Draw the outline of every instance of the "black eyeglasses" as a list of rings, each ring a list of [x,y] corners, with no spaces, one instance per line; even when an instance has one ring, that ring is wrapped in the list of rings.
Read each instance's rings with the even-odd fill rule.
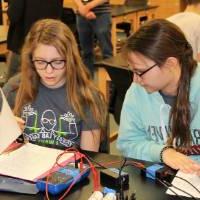
[[[140,77],[141,77],[146,73],[156,66],[157,66],[157,63],[151,66],[151,67],[146,70],[142,72],[139,72],[133,71],[133,73],[139,76]]]
[[[49,61],[41,60],[32,60],[32,62],[34,65],[36,69],[41,70],[46,70],[47,66],[50,64],[51,67],[56,70],[59,70],[64,68],[66,61],[67,60],[54,60],[47,62]]]

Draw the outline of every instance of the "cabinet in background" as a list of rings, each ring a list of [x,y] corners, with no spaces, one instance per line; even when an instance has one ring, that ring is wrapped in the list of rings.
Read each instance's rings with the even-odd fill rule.
[[[176,13],[180,12],[184,9],[185,5],[184,0],[148,0],[148,4],[151,5],[155,5],[160,6],[157,9],[155,18],[166,18]]]

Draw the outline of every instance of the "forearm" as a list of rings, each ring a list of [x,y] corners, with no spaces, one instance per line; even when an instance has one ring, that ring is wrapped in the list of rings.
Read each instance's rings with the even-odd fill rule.
[[[149,141],[144,139],[146,138],[137,139],[131,138],[129,137],[128,139],[120,137],[119,136],[117,143],[117,147],[121,152],[122,150],[122,154],[127,157],[131,157],[137,159],[145,160],[155,162],[160,162],[160,155],[161,149],[165,146],[161,144],[157,144],[153,141]]]
[[[84,5],[81,0],[74,0],[74,1],[78,8],[84,6]]]
[[[75,4],[77,5],[78,9],[84,6],[85,6],[89,9],[87,10],[90,10],[96,7],[97,6],[102,4],[108,1],[109,0],[94,0],[90,2],[85,5],[83,4],[81,0],[74,0]]]

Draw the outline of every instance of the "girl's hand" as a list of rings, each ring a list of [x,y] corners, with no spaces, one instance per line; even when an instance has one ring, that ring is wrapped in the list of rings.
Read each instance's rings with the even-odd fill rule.
[[[21,131],[23,131],[25,127],[25,121],[21,118],[15,116],[15,118],[17,122],[20,127]]]
[[[163,162],[167,165],[174,169],[180,170],[185,173],[194,173],[200,175],[200,164],[192,160],[187,156],[183,154],[176,151],[175,149],[169,148],[170,149],[166,149],[163,153]]]
[[[85,17],[90,20],[95,19],[96,19],[96,16],[94,12],[91,11],[87,13]]]

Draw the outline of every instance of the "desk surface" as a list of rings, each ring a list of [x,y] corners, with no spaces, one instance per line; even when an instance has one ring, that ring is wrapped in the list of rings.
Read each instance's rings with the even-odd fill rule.
[[[150,179],[145,178],[140,175],[140,171],[132,167],[127,167],[124,171],[128,171],[130,180],[129,181],[129,194],[130,194],[135,191],[136,195],[136,199],[139,200],[177,200],[180,199],[173,196],[170,196],[165,194],[166,189],[162,186],[155,183]],[[65,199],[68,200],[87,200],[89,196],[90,196],[92,192],[92,188],[93,184],[92,183],[91,178],[85,180],[78,185],[75,186],[70,193]],[[4,192],[0,192],[0,199],[7,200],[15,199],[18,200],[32,200],[39,199],[43,200],[44,198],[44,193],[40,193],[36,195],[25,195],[10,193]],[[99,153],[93,153],[89,152],[90,156],[97,161],[102,163],[106,162],[115,161],[122,161],[122,157],[111,155]],[[51,199],[58,199],[58,197],[51,197]]]
[[[112,17],[115,17],[123,15],[127,15],[127,14],[141,11],[153,9],[158,7],[159,6],[147,5],[132,6],[128,5],[130,6],[126,5],[113,5],[111,6],[112,10]]]

